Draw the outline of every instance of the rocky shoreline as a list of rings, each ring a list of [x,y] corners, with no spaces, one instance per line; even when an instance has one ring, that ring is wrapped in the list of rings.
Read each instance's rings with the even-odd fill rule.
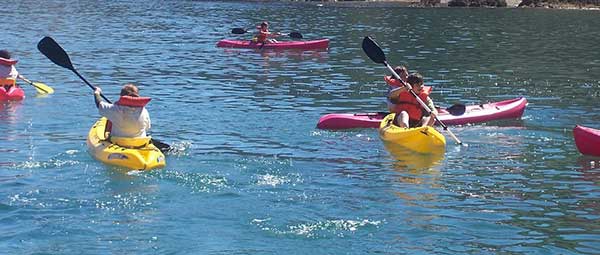
[[[357,8],[366,7],[490,7],[494,8],[498,7],[519,8],[534,8],[557,9],[597,10],[600,10],[600,5],[589,4],[584,1],[580,3],[571,3],[555,1],[527,0],[377,0],[355,1],[335,1],[337,0],[313,1],[283,0],[290,2],[300,2],[311,5],[324,6]]]

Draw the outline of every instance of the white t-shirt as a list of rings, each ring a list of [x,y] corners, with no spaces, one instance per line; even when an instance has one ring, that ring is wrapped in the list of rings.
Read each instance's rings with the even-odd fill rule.
[[[149,114],[145,107],[133,107],[125,106],[104,102],[100,102],[98,109],[100,114],[112,122],[111,136],[126,137],[137,138],[142,137],[146,137],[146,131],[151,128],[151,123]]]
[[[17,79],[18,73],[18,72],[13,64],[9,66],[0,64],[0,78],[10,78]]]

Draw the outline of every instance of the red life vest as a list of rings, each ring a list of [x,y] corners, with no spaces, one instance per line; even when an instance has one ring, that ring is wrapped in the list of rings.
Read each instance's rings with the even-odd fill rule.
[[[405,111],[409,114],[409,119],[420,121],[423,115],[422,107],[414,96],[408,91],[402,91],[394,101],[392,101],[393,105],[393,112],[398,113]],[[432,87],[428,86],[423,86],[421,92],[416,95],[419,97],[425,104],[430,93],[431,93]]]
[[[117,102],[115,102],[115,104],[124,106],[135,107],[143,107],[147,104],[148,104],[151,99],[152,98],[146,97],[139,97],[125,96],[121,96]]]
[[[402,87],[403,85],[400,81],[396,79],[392,76],[384,76],[384,79],[387,84],[392,87]]]
[[[3,65],[9,66],[14,65],[19,61],[12,59],[1,58],[0,56],[0,64]]]
[[[255,41],[260,42],[265,42],[267,40],[269,32],[267,31],[263,31],[259,29],[259,32],[256,37],[257,40]]]
[[[16,84],[16,80],[12,78],[0,78],[0,86],[14,86]]]

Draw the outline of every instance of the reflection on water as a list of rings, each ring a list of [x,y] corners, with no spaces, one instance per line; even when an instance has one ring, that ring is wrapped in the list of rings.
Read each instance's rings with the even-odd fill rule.
[[[433,202],[438,200],[437,195],[432,190],[442,187],[439,181],[442,174],[436,166],[440,165],[444,158],[445,150],[437,151],[430,154],[420,154],[393,143],[388,143],[384,142],[384,146],[394,160],[392,164],[396,172],[395,176],[399,187],[393,191],[394,195],[400,198],[406,203],[413,206],[425,201]]]
[[[3,124],[15,124],[18,122],[19,118],[19,110],[22,106],[22,104],[23,104],[21,100],[17,101],[0,101],[0,125]]]
[[[433,167],[440,164],[444,158],[445,150],[435,151],[429,154],[425,154],[417,153],[399,145],[392,143],[383,142],[386,149],[396,161],[394,164],[394,168],[397,170],[402,171],[420,172],[429,170]]]
[[[584,156],[580,156],[577,161],[580,167],[579,171],[580,171],[583,176],[583,180],[589,181],[600,187],[600,157]]]

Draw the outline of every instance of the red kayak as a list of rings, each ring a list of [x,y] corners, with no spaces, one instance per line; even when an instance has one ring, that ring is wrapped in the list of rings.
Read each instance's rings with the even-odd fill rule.
[[[0,86],[0,101],[5,101],[12,100],[12,101],[24,99],[25,95],[24,91],[22,88],[15,86],[11,86],[7,92],[4,86]]]
[[[514,99],[484,104],[466,106],[464,113],[457,115],[453,115],[444,109],[438,109],[438,117],[445,125],[461,125],[471,123],[478,123],[502,119],[513,119],[520,118],[523,114],[527,104],[527,100],[523,97]],[[339,113],[327,114],[321,117],[317,125],[318,129],[339,129],[362,128],[378,128],[381,121],[388,113],[383,112],[377,113]]]
[[[587,127],[577,125],[573,131],[575,143],[578,149],[581,153],[585,155],[596,156],[600,157],[600,130],[595,129]]]
[[[329,39],[325,39],[308,41],[282,41],[275,43],[265,43],[265,44],[253,42],[249,40],[228,40],[224,39],[226,40],[221,40],[217,43],[217,47],[240,48],[252,48],[275,49],[301,49],[305,50],[318,49],[324,49],[328,48]]]

